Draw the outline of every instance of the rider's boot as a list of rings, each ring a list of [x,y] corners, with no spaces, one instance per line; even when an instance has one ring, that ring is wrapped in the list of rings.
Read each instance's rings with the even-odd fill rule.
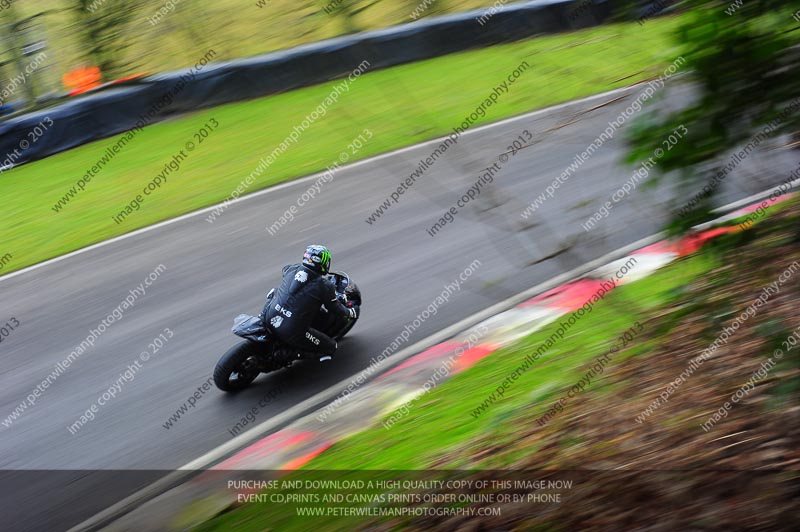
[[[334,354],[338,348],[338,341],[334,347],[333,351],[329,353],[302,352],[300,354],[301,358],[313,359],[317,358],[320,362],[329,361],[332,359]]]

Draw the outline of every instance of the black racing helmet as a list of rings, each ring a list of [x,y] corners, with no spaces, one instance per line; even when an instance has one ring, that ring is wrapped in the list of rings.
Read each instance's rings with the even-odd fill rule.
[[[325,246],[319,245],[309,245],[306,250],[303,257],[302,264],[314,270],[323,275],[329,274],[332,257],[329,250]]]

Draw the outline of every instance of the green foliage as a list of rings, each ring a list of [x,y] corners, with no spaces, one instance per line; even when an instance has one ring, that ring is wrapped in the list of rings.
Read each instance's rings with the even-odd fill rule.
[[[131,46],[132,37],[125,34],[131,23],[137,16],[141,6],[140,0],[116,0],[106,3],[96,0],[73,0],[71,7],[75,17],[77,32],[86,55],[99,67],[105,80],[111,80],[125,73],[132,65],[128,62],[123,62],[125,50]]]
[[[647,159],[675,129],[683,125],[689,133],[659,159],[659,167],[662,172],[676,171],[678,177],[689,190],[698,190],[729,161],[725,154],[748,143],[772,121],[775,127],[770,136],[795,132],[800,124],[799,113],[786,111],[791,102],[800,95],[800,76],[796,73],[800,57],[797,47],[800,36],[800,29],[787,3],[773,0],[745,0],[739,4],[715,0],[692,0],[682,5],[688,9],[675,36],[679,45],[676,56],[681,55],[687,60],[684,66],[688,78],[699,90],[698,98],[685,108],[674,112],[655,112],[644,118],[632,129],[630,137],[633,147],[629,159],[633,161]],[[684,231],[693,225],[710,218],[711,197],[722,187],[714,187],[703,200],[689,212],[676,216],[668,228],[672,233]]]

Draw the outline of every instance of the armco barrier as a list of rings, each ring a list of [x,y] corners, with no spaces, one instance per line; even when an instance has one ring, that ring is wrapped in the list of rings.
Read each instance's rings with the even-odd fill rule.
[[[488,12],[484,9],[432,18],[388,28],[335,38],[249,58],[208,64],[183,86],[172,102],[162,108],[157,105],[190,71],[184,70],[150,76],[133,85],[117,87],[73,99],[49,109],[16,117],[0,123],[0,171],[90,142],[131,130],[155,108],[160,107],[147,124],[160,120],[169,115],[277,93],[346,76],[365,60],[369,62],[369,71],[470,49],[523,39],[539,34],[552,33],[595,25],[608,20],[612,10],[610,0],[537,0],[504,5],[481,23],[477,20]],[[54,123],[41,139],[20,151],[20,144],[46,116]]]

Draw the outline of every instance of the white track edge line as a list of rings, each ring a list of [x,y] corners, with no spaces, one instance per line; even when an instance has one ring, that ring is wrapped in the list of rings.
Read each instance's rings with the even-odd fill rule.
[[[225,205],[225,201],[150,225],[135,230],[79,249],[26,267],[17,271],[0,276],[0,282],[111,244],[188,219],[213,211]],[[557,111],[561,109],[633,89],[642,82],[635,84],[551,106],[475,127],[463,132],[462,136],[511,123],[520,120],[527,119],[540,114]],[[448,137],[447,135],[400,148],[364,159],[339,167],[338,173],[347,170],[420,148],[438,143]],[[323,175],[325,171],[294,179],[268,187],[240,197],[227,203],[229,207],[237,203],[281,190],[288,187],[297,186],[308,182]]]

